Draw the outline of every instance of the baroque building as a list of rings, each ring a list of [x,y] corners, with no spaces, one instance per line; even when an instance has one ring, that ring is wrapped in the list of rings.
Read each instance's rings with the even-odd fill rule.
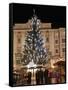
[[[58,28],[52,28],[52,23],[44,23],[40,22],[40,28],[39,26],[44,42],[44,47],[46,48],[50,55],[50,66],[53,67],[54,67],[54,64],[59,61],[65,61],[65,28],[62,27]],[[22,53],[24,49],[24,45],[27,32],[28,31],[32,30],[31,29],[31,20],[30,20],[26,23],[16,23],[13,27],[13,64],[14,68],[21,68],[22,64],[21,61],[22,56],[23,58]]]

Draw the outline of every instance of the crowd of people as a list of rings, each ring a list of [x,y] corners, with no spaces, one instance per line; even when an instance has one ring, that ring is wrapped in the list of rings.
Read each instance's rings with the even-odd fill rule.
[[[21,85],[32,85],[32,82],[34,82],[35,81],[35,83],[36,85],[43,85],[44,84],[46,85],[46,84],[57,84],[57,83],[63,83],[61,79],[61,73],[60,72],[52,69],[45,69],[44,71],[42,68],[39,68],[39,69],[38,68],[36,72],[34,72],[34,76],[33,76],[33,73],[29,71],[29,72],[26,72],[24,73],[22,72],[21,77],[20,77],[20,80],[18,78],[16,82],[18,81],[20,85],[20,82],[21,82]],[[34,77],[35,78],[34,81],[32,80],[32,77]],[[19,82],[19,81],[21,81]]]
[[[36,73],[36,84],[47,84],[60,83],[60,73],[58,72],[46,69],[44,71],[41,69],[39,70],[37,70]]]
[[[36,73],[36,84],[48,84],[49,80],[48,79],[48,70],[45,70],[44,72],[40,69],[41,70],[37,70]]]
[[[37,85],[44,84],[51,84],[62,83],[60,82],[61,78],[60,80],[61,75],[60,77],[60,72],[58,72],[54,70],[53,71],[51,70],[45,69],[44,71],[41,69],[40,69],[36,71],[35,76],[35,80]],[[28,84],[31,84],[31,79],[32,73],[30,72],[28,72]]]

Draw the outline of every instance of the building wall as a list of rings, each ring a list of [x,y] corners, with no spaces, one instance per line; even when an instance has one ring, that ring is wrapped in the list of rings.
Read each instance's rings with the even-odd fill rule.
[[[61,28],[56,29],[52,29],[51,24],[52,23],[40,23],[40,28],[41,34],[42,36],[44,41],[44,45],[43,46],[49,51],[51,58],[51,64],[52,64],[62,59],[63,60],[65,60],[65,28],[59,27]],[[14,67],[17,67],[17,64],[19,66],[20,65],[21,67],[21,57],[22,57],[21,53],[22,53],[24,49],[25,39],[27,34],[28,33],[26,32],[31,30],[31,28],[30,19],[27,23],[23,24],[15,24],[13,27],[13,33],[14,37],[13,42],[13,55]]]

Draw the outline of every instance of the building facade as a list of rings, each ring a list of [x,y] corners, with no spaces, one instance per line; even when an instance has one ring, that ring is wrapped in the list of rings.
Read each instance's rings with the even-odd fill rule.
[[[43,47],[45,47],[49,53],[50,55],[50,64],[52,68],[53,66],[53,64],[59,61],[65,61],[65,28],[63,28],[61,27],[56,29],[52,28],[52,23],[44,23],[40,22],[40,28],[39,26],[41,33],[44,43]],[[17,67],[20,68],[22,66],[21,59],[23,56],[22,55],[24,48],[25,40],[27,33],[27,31],[31,31],[31,20],[27,21],[29,22],[23,24],[22,22],[22,24],[18,23],[13,26],[13,66],[17,68]]]

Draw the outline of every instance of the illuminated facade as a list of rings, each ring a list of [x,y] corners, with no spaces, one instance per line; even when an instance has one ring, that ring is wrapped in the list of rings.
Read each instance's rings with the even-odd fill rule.
[[[48,51],[50,55],[50,65],[53,66],[53,64],[61,60],[61,61],[65,61],[65,28],[59,27],[61,28],[53,29],[52,27],[52,23],[42,23],[41,21],[40,25],[40,29],[44,42],[44,46]],[[24,23],[20,24],[20,23],[14,25],[13,28],[13,39],[14,37],[13,42],[13,61],[14,65],[13,63],[14,67],[18,68],[16,67],[20,68],[22,66],[21,59],[23,57],[22,54],[24,49],[24,45],[27,32],[28,31],[32,30],[31,29],[31,20],[27,21],[29,22],[22,24]]]

